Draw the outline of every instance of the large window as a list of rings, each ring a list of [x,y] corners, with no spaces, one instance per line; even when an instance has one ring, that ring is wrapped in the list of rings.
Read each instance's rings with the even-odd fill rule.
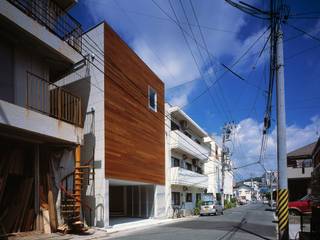
[[[178,192],[172,192],[172,204],[175,205],[180,205],[180,193]]]
[[[192,202],[192,193],[186,193],[186,202]]]
[[[148,91],[148,99],[149,103],[148,104],[150,109],[151,109],[156,112],[157,110],[157,93],[153,88],[149,86]]]

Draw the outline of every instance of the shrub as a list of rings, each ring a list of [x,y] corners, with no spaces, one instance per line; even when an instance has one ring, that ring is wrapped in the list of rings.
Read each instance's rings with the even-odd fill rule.
[[[200,210],[202,202],[202,200],[198,200],[196,203],[196,207],[194,209],[194,215],[200,215]]]

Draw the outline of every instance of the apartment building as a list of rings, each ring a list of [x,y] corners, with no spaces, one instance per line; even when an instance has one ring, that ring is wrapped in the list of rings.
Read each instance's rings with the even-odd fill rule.
[[[208,186],[207,193],[212,194],[213,198],[219,198],[219,194],[221,194],[222,184],[222,165],[221,161],[222,153],[222,149],[221,149],[213,138],[208,137],[204,140],[210,145],[211,152],[210,150],[209,162],[208,160],[204,165],[204,172],[208,177]]]
[[[208,177],[204,172],[204,164],[208,160],[210,153],[210,146],[204,139],[209,135],[183,111],[177,107],[173,107],[168,104],[166,104],[166,159],[166,189],[167,211],[167,216],[171,216],[174,208],[182,209],[185,215],[189,215],[193,213],[197,201],[201,199],[204,193],[206,193],[208,186]]]
[[[93,158],[95,176],[93,180],[87,182],[87,185],[83,191],[84,201],[89,207],[84,210],[86,221],[97,227],[111,227],[120,221],[124,222],[132,218],[149,218],[165,216],[165,159],[164,114],[164,84],[117,34],[107,23],[103,22],[93,27],[83,34],[83,47],[86,55],[92,56],[89,64],[89,70],[82,69],[60,81],[62,85],[67,86],[79,94],[83,94],[83,88],[72,87],[77,82],[76,77],[80,75],[85,78],[88,70],[91,74],[90,83],[91,87],[88,96],[87,113],[84,125],[84,142],[81,152],[82,160]]]
[[[224,199],[230,200],[233,195],[233,171],[232,166],[233,168],[232,160],[228,159],[225,160],[224,177],[224,184],[223,182],[224,188],[222,185],[222,176],[223,178],[222,169],[222,149],[212,137],[207,137],[205,140],[210,146],[211,149],[209,159],[204,165],[204,172],[208,177],[208,188],[207,193],[212,194],[213,198],[219,199],[222,192],[223,187]]]
[[[62,1],[58,0],[39,1],[3,0],[0,4],[0,138],[0,215],[1,231],[9,232],[39,230],[43,230],[43,226],[49,226],[48,231],[55,231],[58,225],[70,217],[62,203],[69,195],[73,202],[71,209],[75,221],[80,220],[81,202],[79,192],[79,184],[69,193],[65,187],[67,176],[71,177],[69,186],[74,178],[79,180],[80,171],[79,158],[79,147],[83,140],[83,122],[86,105],[86,99],[67,89],[56,84],[62,77],[69,74],[77,63],[83,61],[81,41],[82,30],[80,24],[65,11],[77,2],[73,0]]]

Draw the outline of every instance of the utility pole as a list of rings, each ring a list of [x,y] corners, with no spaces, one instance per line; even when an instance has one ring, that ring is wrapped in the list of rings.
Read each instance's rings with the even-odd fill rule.
[[[289,240],[288,207],[288,196],[287,175],[286,146],[286,125],[285,104],[284,81],[284,69],[283,46],[283,34],[281,28],[281,23],[287,20],[289,16],[289,10],[288,6],[284,5],[281,0],[270,0],[270,7],[269,11],[265,11],[241,1],[237,4],[231,0],[224,0],[232,6],[237,8],[247,13],[252,16],[260,19],[269,20],[270,24],[270,67],[269,92],[266,116],[265,121],[265,128],[263,134],[265,135],[270,127],[272,94],[273,87],[274,73],[276,78],[276,95],[277,131],[277,149],[278,181],[277,207],[278,223],[278,239],[285,240]]]
[[[228,164],[227,159],[229,156],[229,150],[225,143],[228,141],[230,141],[230,136],[235,125],[232,121],[232,123],[228,122],[230,123],[226,123],[223,128],[222,147],[222,155],[221,159],[222,171],[221,187],[220,191],[221,197],[221,204],[224,209],[224,201],[225,175],[226,168],[227,166],[229,170],[229,162]]]
[[[288,213],[288,195],[287,172],[287,159],[286,136],[286,123],[285,104],[284,81],[284,72],[283,49],[283,33],[279,24],[276,37],[277,50],[276,65],[276,83],[277,115],[277,151],[278,169],[279,175],[278,204],[277,202],[278,210],[278,221],[279,239],[289,239],[288,226],[289,226],[288,221],[289,214]]]

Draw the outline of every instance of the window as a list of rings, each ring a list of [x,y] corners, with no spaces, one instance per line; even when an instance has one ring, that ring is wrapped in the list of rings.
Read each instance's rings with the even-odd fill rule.
[[[202,167],[198,167],[197,165],[196,170],[196,172],[200,174],[203,174],[203,172],[201,168]]]
[[[178,159],[174,157],[170,158],[172,159],[172,166],[175,167],[180,167],[180,159]]]
[[[172,204],[175,205],[180,205],[180,193],[178,192],[172,192]]]
[[[198,203],[201,199],[201,193],[196,193],[196,203]]]
[[[187,170],[193,171],[192,170],[192,165],[190,163],[186,163],[186,166]]]
[[[157,93],[154,89],[149,86],[148,91],[148,92],[149,108],[156,112],[157,110]]]
[[[192,193],[186,193],[186,202],[192,202]]]

